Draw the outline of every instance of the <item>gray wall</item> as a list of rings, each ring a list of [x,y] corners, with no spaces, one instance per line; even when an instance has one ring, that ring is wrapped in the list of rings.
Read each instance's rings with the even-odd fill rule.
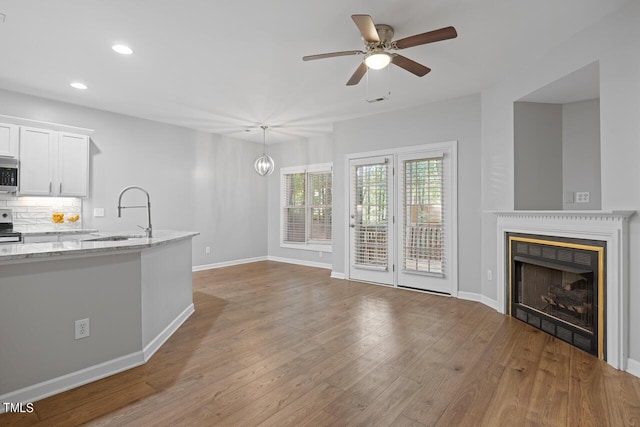
[[[109,255],[60,260],[56,259],[5,265],[0,266],[0,324],[2,328],[2,348],[0,352],[0,395],[103,363],[141,350],[142,342],[141,325],[140,259],[142,255],[138,252],[119,255]],[[74,321],[90,317],[90,339],[74,340]],[[112,312],[117,306],[117,316]]]
[[[514,107],[514,206],[516,210],[557,210],[562,209],[563,197],[563,157],[562,138],[563,134],[562,117],[562,105],[525,102],[515,102]]]
[[[142,210],[125,210],[122,218],[117,218],[117,197],[122,188],[129,185],[140,185],[150,192],[152,204],[152,222],[155,229],[193,230],[202,233],[193,240],[193,265],[204,265],[233,260],[267,256],[267,181],[256,174],[251,166],[262,150],[258,144],[118,114],[6,91],[0,91],[0,114],[93,129],[91,152],[90,197],[83,202],[84,225],[106,231],[125,230],[138,230],[136,224],[146,224],[146,212]],[[130,192],[125,197],[127,203],[144,202],[143,193]],[[93,218],[93,207],[105,208],[105,218]],[[211,246],[212,254],[205,254],[205,246]]]
[[[347,220],[347,211],[345,190],[346,170],[345,158],[347,154],[456,140],[458,141],[458,212],[459,290],[479,294],[480,249],[480,95],[474,95],[435,103],[413,108],[336,123],[334,131],[334,214],[333,218],[334,234],[333,271],[346,274],[345,261],[346,238],[343,226]]]
[[[276,164],[276,170],[268,179],[269,192],[268,209],[269,214],[268,223],[269,236],[268,237],[268,256],[315,263],[332,264],[332,253],[323,252],[321,256],[318,251],[300,250],[280,247],[280,189],[280,168],[284,167],[308,165],[318,163],[327,163],[333,161],[333,135],[326,135],[302,140],[271,145],[267,149]],[[336,184],[334,181],[334,189]]]
[[[590,203],[575,203],[575,197],[571,203],[564,199],[563,209],[570,210],[597,210],[601,208],[600,127],[600,118],[599,99],[562,104],[562,112],[563,188],[565,193],[569,192],[586,191],[590,193]]]
[[[640,2],[630,2],[618,11],[557,46],[541,58],[535,58],[510,72],[508,76],[482,92],[482,208],[487,211],[482,217],[482,270],[495,269],[497,252],[496,217],[490,211],[514,209],[513,188],[514,177],[513,166],[513,103],[524,96],[588,64],[598,61],[600,69],[601,189],[603,210],[640,210],[640,191],[629,191],[630,185],[640,182],[640,169],[636,166],[640,155],[640,128],[637,121],[640,116],[640,86],[638,78],[640,72],[640,25]],[[629,221],[630,244],[629,293],[629,307],[640,307],[640,264],[634,261],[640,252],[640,215],[636,214]],[[640,362],[640,310],[630,310],[630,358]],[[495,300],[497,285],[482,274],[482,293],[486,298]]]

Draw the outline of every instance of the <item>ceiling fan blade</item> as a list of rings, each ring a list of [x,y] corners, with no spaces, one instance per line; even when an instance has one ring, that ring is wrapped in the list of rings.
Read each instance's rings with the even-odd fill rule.
[[[431,69],[408,58],[397,54],[392,54],[392,63],[410,72],[419,77],[421,77],[425,75],[431,71]]]
[[[370,15],[352,15],[352,18],[362,35],[363,39],[367,42],[380,42],[380,40],[374,23]]]
[[[346,85],[349,86],[353,85],[357,85],[365,74],[366,74],[368,68],[366,64],[362,61],[361,63],[349,80]]]
[[[364,54],[364,52],[359,50],[353,50],[349,51],[345,51],[335,52],[320,54],[304,56],[302,59],[305,61],[321,59],[342,56],[346,56],[353,55]]]
[[[457,37],[457,32],[453,26],[449,26],[444,28],[412,36],[395,41],[394,43],[398,50],[419,45],[450,39]]]

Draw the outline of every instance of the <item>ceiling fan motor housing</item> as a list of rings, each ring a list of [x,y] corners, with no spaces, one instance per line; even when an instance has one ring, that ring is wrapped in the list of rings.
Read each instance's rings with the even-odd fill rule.
[[[375,27],[379,37],[380,41],[376,42],[366,43],[368,49],[379,47],[386,49],[392,48],[392,41],[394,34],[394,30],[392,26],[384,24],[376,24]]]

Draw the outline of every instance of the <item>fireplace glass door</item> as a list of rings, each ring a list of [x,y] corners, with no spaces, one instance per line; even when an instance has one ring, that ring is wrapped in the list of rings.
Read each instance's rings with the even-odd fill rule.
[[[595,333],[594,324],[594,300],[593,271],[584,271],[577,273],[541,266],[528,262],[518,262],[519,273],[518,288],[516,294],[518,303],[583,329],[591,333]]]
[[[512,233],[508,233],[510,270],[511,315],[529,324],[588,352],[603,358],[605,351],[603,343],[604,325],[604,242]]]

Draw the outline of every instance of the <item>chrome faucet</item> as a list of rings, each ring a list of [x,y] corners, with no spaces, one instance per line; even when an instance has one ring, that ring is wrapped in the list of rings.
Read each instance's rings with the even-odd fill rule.
[[[149,193],[141,187],[137,186],[127,186],[120,192],[118,200],[118,217],[121,217],[121,210],[128,208],[147,208],[148,212],[148,227],[146,228],[139,226],[138,227],[142,228],[145,232],[148,238],[154,237],[152,235],[151,212],[151,207]],[[147,202],[146,206],[142,205],[134,206],[122,206],[121,201],[124,193],[132,189],[137,189],[145,193],[147,198]]]

